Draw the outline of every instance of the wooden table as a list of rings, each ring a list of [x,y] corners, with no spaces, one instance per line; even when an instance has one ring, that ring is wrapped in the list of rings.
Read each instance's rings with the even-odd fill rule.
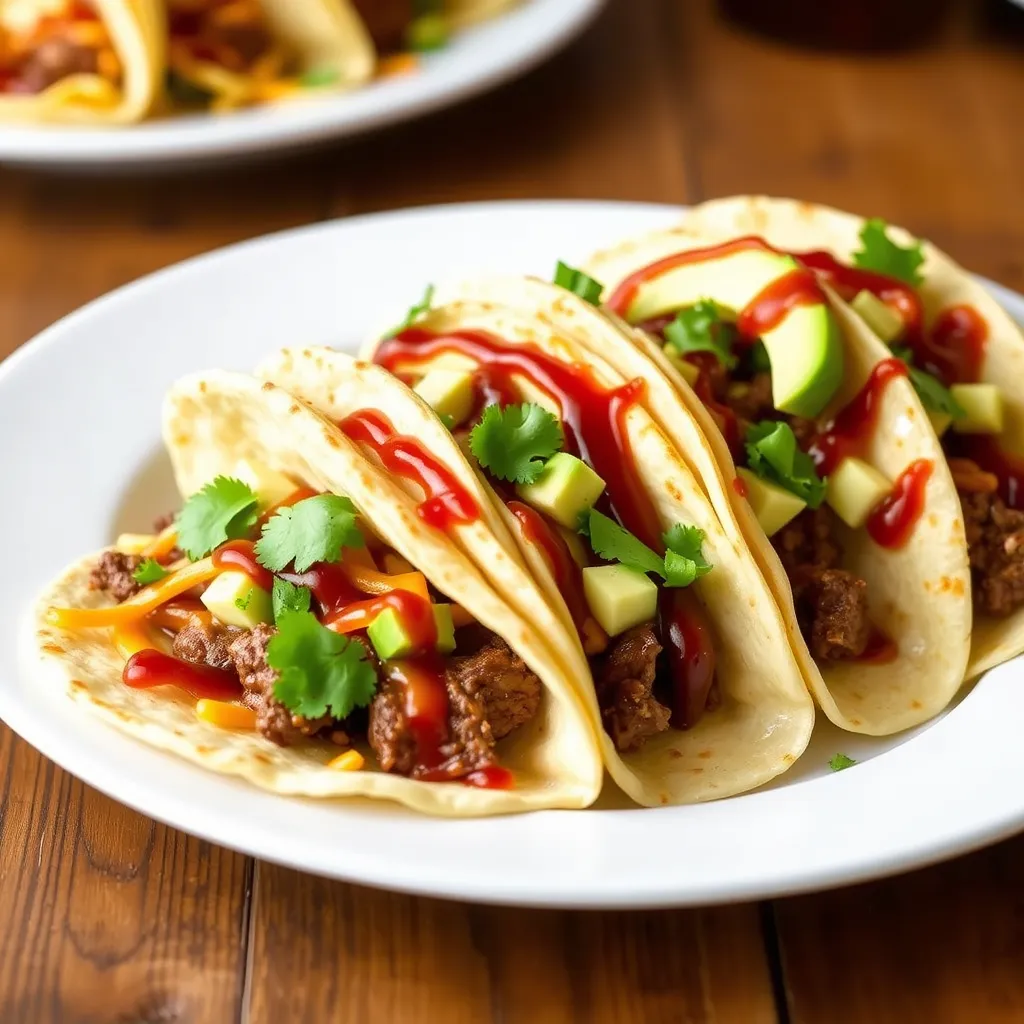
[[[716,1024],[1024,1021],[1024,838],[900,879],[822,895],[700,911],[600,914],[499,910],[404,897],[318,880],[213,847],[140,816],[83,786],[0,726],[0,1020],[12,1024],[139,1022],[545,1022],[712,1022]],[[185,257],[264,232],[332,217],[422,203],[504,197],[569,196],[688,202],[736,192],[790,194],[884,216],[925,234],[980,272],[1024,290],[1024,77],[1019,43],[963,4],[934,47],[897,58],[820,57],[746,37],[716,21],[709,0],[614,0],[598,24],[567,53],[527,79],[452,112],[365,141],[269,166],[164,178],[65,179],[0,171],[0,354],[6,354],[53,320],[109,289]]]

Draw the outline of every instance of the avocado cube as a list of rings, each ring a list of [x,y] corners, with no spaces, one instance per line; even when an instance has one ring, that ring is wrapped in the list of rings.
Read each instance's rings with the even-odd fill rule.
[[[882,341],[889,344],[898,338],[903,333],[904,325],[903,318],[888,305],[868,290],[861,290],[853,299],[851,307]]]
[[[827,480],[826,500],[840,518],[851,528],[862,527],[871,512],[892,490],[892,484],[883,474],[865,461],[855,457],[844,458]]]
[[[926,408],[926,413],[936,435],[941,438],[948,429],[952,423],[953,418],[950,414]]]
[[[373,619],[367,628],[367,634],[379,658],[385,660],[404,657],[416,652],[417,648],[408,634],[395,609],[387,608]],[[437,650],[443,653],[449,653],[455,649],[454,627],[449,605],[432,605],[437,631]]]
[[[1004,404],[1000,390],[995,384],[955,384],[950,387],[951,395],[964,411],[964,415],[953,420],[953,430],[958,433],[967,434],[1000,434],[1004,426]]]
[[[273,622],[272,594],[253,582],[251,578],[241,571],[229,570],[218,575],[210,584],[202,595],[201,600],[214,617],[227,625],[250,629],[260,624]]]
[[[264,509],[273,507],[290,497],[297,489],[297,485],[289,478],[280,472],[247,459],[241,459],[235,466],[232,476],[246,484],[256,493],[260,507]]]
[[[605,482],[584,461],[561,451],[549,459],[535,483],[517,485],[517,493],[524,502],[547,514],[562,526],[573,529],[577,526],[580,514],[593,506],[605,488]]]
[[[449,419],[452,426],[457,426],[465,421],[472,411],[475,396],[474,377],[472,372],[435,369],[426,373],[415,385],[414,391],[424,399],[442,419]]]
[[[657,614],[658,586],[641,572],[620,564],[586,567],[582,572],[585,598],[592,613],[609,636],[616,636],[637,625],[651,620]]]
[[[743,482],[746,493],[746,498],[766,535],[770,537],[793,519],[806,508],[806,503],[798,496],[776,484],[760,478],[747,469],[739,468],[736,473]]]
[[[694,387],[701,372],[698,367],[681,356],[673,350],[665,348],[665,354],[669,361],[685,380],[690,387]]]

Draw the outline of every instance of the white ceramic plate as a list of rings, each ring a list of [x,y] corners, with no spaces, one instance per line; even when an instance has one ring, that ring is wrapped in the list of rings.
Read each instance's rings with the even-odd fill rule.
[[[226,116],[190,115],[123,128],[0,127],[0,162],[71,167],[165,165],[244,156],[254,152],[267,152],[354,135],[425,114],[492,87],[539,64],[580,33],[603,4],[604,0],[527,0],[520,7],[460,34],[447,49],[426,57],[418,74],[380,81],[345,95],[243,111]]]
[[[351,349],[421,295],[425,282],[494,271],[551,272],[557,258],[577,261],[594,248],[673,221],[669,207],[597,203],[508,203],[435,208],[358,218],[273,236],[188,262],[120,290],[55,325],[0,366],[0,534],[5,540],[0,592],[0,716],[39,750],[85,781],[151,816],[224,845],[302,869],[385,887],[490,902],[613,907],[692,904],[758,898],[839,884],[906,869],[993,841],[1024,826],[1024,788],[1019,783],[1020,722],[1024,721],[1024,688],[1020,662],[986,676],[951,712],[928,727],[887,741],[853,737],[820,723],[811,748],[789,773],[767,790],[711,804],[653,811],[616,806],[473,821],[432,820],[388,805],[325,803],[276,797],[146,747],[95,721],[61,694],[39,688],[26,647],[28,602],[65,563],[175,506],[176,499],[159,443],[159,410],[164,391],[179,374],[208,367],[249,368],[270,350],[289,344],[328,344]],[[832,775],[827,760],[841,750],[862,763]],[[1024,318],[1024,298],[995,288],[1012,312]]]

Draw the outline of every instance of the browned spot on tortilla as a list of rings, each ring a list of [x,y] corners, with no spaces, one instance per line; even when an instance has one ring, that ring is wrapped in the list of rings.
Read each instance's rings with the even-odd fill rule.
[[[681,751],[675,748],[669,748],[668,755],[673,759],[680,759],[684,756]]]
[[[301,407],[297,403],[293,403],[289,409],[289,413],[293,415],[297,414],[301,411]]]
[[[932,585],[930,580],[924,580],[923,584],[925,591],[930,593],[932,589]]]
[[[214,748],[204,745],[197,745],[195,749],[198,754],[202,755],[206,755],[212,753]]]
[[[61,645],[54,643],[44,643],[41,649],[45,652],[53,654],[64,654],[64,649]]]
[[[133,717],[119,708],[111,707],[111,710],[115,716],[122,720],[122,721],[129,722],[133,721]]]
[[[713,751],[710,749],[705,749],[698,752],[697,756],[702,759],[710,759],[713,755]]]
[[[327,397],[329,406],[335,404],[336,398],[336,394],[334,390],[329,390]]]
[[[663,806],[669,804],[669,797],[665,794],[660,794],[660,802]]]
[[[672,498],[677,501],[682,501],[682,494],[672,481],[666,481],[666,489]]]
[[[72,689],[79,690],[88,690],[87,684],[80,680],[76,679],[71,679],[69,684]]]
[[[938,516],[934,513],[929,513],[927,519],[929,526],[934,528],[938,526]]]
[[[181,738],[185,736],[182,730],[176,728],[172,731],[174,735]]]
[[[191,435],[184,433],[179,433],[175,438],[175,443],[179,446],[186,446],[190,444],[191,440]]]
[[[792,753],[785,753],[782,759],[785,764],[791,764],[795,762],[796,758]]]
[[[200,381],[198,385],[198,389],[200,393],[205,394],[207,391],[207,383],[204,381]]]
[[[309,348],[304,348],[302,351],[303,356],[308,358],[312,356],[312,350]]]
[[[327,441],[328,445],[334,448],[341,448],[341,443],[335,434],[331,431],[325,430],[324,433],[325,440]]]
[[[705,768],[697,766],[699,767],[693,767],[688,769],[690,773],[695,774],[702,774]]]
[[[916,699],[911,701],[910,707],[915,710],[919,710],[923,708],[922,702]]]
[[[937,588],[939,592],[945,593],[947,592],[957,597],[964,595],[964,584],[962,579],[958,578],[951,578],[947,576],[941,577]]]
[[[274,385],[271,381],[267,381],[262,384],[261,389],[264,391],[270,391],[274,389]]]
[[[857,718],[851,718],[850,721],[851,725],[858,727],[862,725],[862,721]]]
[[[253,759],[268,765],[272,763],[271,759],[261,752],[257,751],[252,754]]]
[[[748,599],[748,603],[752,609],[756,607],[756,599],[753,597],[749,597]]]

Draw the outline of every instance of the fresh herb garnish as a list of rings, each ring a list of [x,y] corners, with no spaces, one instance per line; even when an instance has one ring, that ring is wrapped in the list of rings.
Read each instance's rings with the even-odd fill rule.
[[[366,658],[366,650],[362,644],[323,627],[310,611],[285,610],[277,621],[278,633],[267,643],[266,662],[280,674],[274,686],[274,696],[294,714],[316,719],[330,712],[334,718],[345,718],[356,707],[366,706],[372,700],[376,687],[376,673]]]
[[[325,67],[313,68],[309,69],[299,76],[298,83],[304,88],[319,88],[337,84],[341,79],[341,73],[337,68]]]
[[[866,221],[860,233],[861,248],[853,253],[854,264],[858,267],[886,275],[916,286],[924,280],[918,270],[924,261],[921,243],[917,242],[904,249],[887,236],[887,223],[878,217]]]
[[[135,581],[142,585],[148,585],[156,583],[163,579],[169,574],[167,570],[154,559],[150,558],[145,558],[138,566],[132,574]]]
[[[663,331],[666,345],[682,355],[697,352],[711,352],[724,367],[731,369],[735,367],[737,360],[731,349],[735,336],[735,327],[723,318],[721,310],[713,300],[701,299],[693,305],[680,310]]]
[[[243,611],[247,610],[252,598],[254,592],[251,588],[244,598],[240,597],[235,598],[234,603],[235,606],[238,610]]]
[[[242,481],[220,475],[187,500],[177,518],[178,544],[192,562],[202,558],[226,541],[246,537],[255,527],[258,514],[258,498],[251,488]]]
[[[705,532],[696,527],[676,524],[662,537],[668,550],[664,559],[616,522],[598,511],[592,509],[580,517],[580,532],[588,537],[592,550],[600,557],[608,561],[618,562],[630,568],[659,576],[670,587],[684,587],[710,572],[713,567],[704,559],[701,550]]]
[[[384,335],[385,339],[391,338],[401,333],[412,326],[431,311],[436,286],[430,283],[426,288],[420,301],[410,307],[403,321],[397,326]]]
[[[922,402],[930,410],[948,415],[954,419],[962,418],[966,413],[947,387],[933,375],[913,365],[913,350],[908,346],[892,346],[892,354],[907,365],[911,382]]]
[[[571,292],[590,304],[598,306],[604,287],[601,283],[579,270],[559,261],[557,264],[554,279],[554,284]]]
[[[542,406],[533,402],[502,407],[495,405],[487,407],[480,421],[470,433],[470,448],[477,461],[497,479],[524,484],[534,483],[543,470],[545,462],[563,447],[563,434],[557,417]]]
[[[825,496],[826,482],[818,475],[812,458],[798,448],[795,436],[790,426],[784,422],[765,420],[753,425],[748,429],[745,446],[750,470],[760,477],[775,483],[804,500],[808,506],[814,509],[818,508]]]
[[[406,31],[406,41],[408,49],[417,52],[428,52],[440,49],[447,45],[450,35],[447,19],[441,13],[426,13],[418,16],[410,23]]]
[[[837,753],[830,759],[829,764],[830,769],[834,772],[840,771],[859,763],[855,760],[842,753]]]
[[[771,362],[766,347],[762,341],[758,341],[749,348],[749,364],[751,369],[754,373],[771,372]]]
[[[283,613],[291,611],[310,611],[312,594],[307,587],[299,586],[279,577],[275,577],[273,585],[272,598],[273,613],[275,622],[279,621]]]
[[[293,563],[295,572],[305,572],[314,562],[337,562],[344,547],[357,548],[364,547],[365,541],[357,523],[358,512],[350,499],[332,494],[322,494],[304,500],[292,506],[282,508],[264,525],[261,537],[255,546],[258,563],[274,572],[280,571]]]

